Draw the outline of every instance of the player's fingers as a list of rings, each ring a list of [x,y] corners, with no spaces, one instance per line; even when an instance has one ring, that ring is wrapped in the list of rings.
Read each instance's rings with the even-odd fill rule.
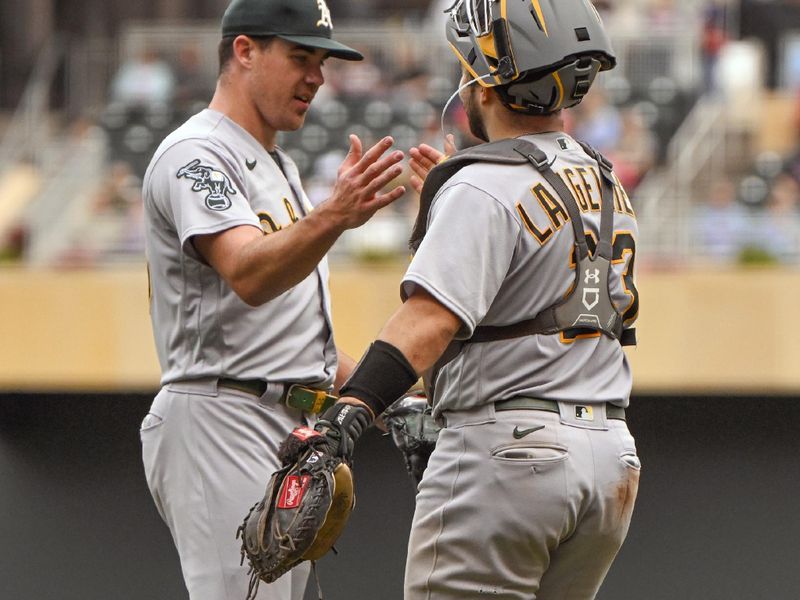
[[[350,146],[349,150],[339,169],[340,174],[350,169],[361,159],[362,153],[362,144],[360,138],[354,134],[349,135]]]
[[[412,187],[416,193],[420,194],[423,186],[423,180],[415,174],[410,177],[410,183]]]
[[[357,185],[361,187],[371,186],[371,182],[380,177],[388,171],[398,171],[402,172],[402,167],[398,165],[404,158],[402,151],[396,150],[382,157],[365,169],[363,173],[355,180]]]
[[[391,136],[387,136],[363,153],[359,161],[354,165],[353,170],[356,173],[363,173],[372,165],[393,145],[394,141]],[[398,152],[401,158],[391,161],[396,162],[404,157],[402,151],[397,150],[390,155],[396,158]]]
[[[389,192],[384,194],[376,195],[373,200],[373,204],[377,206],[376,211],[392,203],[404,195],[406,190],[405,186],[397,186]]]
[[[422,180],[424,180],[431,168],[424,166],[417,161],[413,159],[409,161],[409,166],[415,175]]]
[[[421,144],[419,148],[421,155],[434,166],[440,162],[444,155],[441,151],[426,144]]]
[[[445,140],[444,147],[445,155],[450,156],[457,151],[455,143],[455,136],[451,133],[445,136]]]
[[[435,161],[430,158],[426,155],[422,153],[419,149],[413,149],[409,151],[411,158],[410,162],[416,162],[419,166],[427,171],[435,166]]]
[[[395,165],[388,168],[371,179],[363,188],[364,193],[369,197],[381,190],[393,180],[402,174],[403,167],[399,165]]]

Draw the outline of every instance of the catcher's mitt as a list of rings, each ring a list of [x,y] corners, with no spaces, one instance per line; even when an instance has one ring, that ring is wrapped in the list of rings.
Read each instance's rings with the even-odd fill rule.
[[[402,453],[408,473],[416,491],[421,480],[431,454],[436,444],[440,428],[434,420],[431,414],[431,408],[424,394],[420,391],[413,391],[400,398],[387,408],[381,416],[383,422],[392,436],[394,443]]]
[[[242,563],[246,557],[250,565],[251,580],[247,600],[255,598],[260,580],[269,584],[304,560],[316,561],[327,553],[341,533],[355,504],[351,469],[341,456],[332,456],[324,433],[302,427],[294,430],[279,450],[279,457],[285,466],[273,474],[268,484],[264,498],[251,509],[236,533],[242,538]]]

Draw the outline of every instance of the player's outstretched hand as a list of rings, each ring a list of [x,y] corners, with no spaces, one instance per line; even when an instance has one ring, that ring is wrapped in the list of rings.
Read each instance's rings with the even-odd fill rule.
[[[409,163],[410,168],[413,172],[410,179],[410,183],[416,192],[420,193],[425,179],[429,171],[437,164],[456,152],[455,141],[453,134],[448,134],[445,138],[444,153],[426,144],[421,144],[417,147],[412,147],[409,152],[411,156]]]
[[[350,134],[350,150],[339,168],[336,182],[332,193],[327,202],[327,209],[334,212],[339,222],[347,229],[358,227],[367,221],[376,211],[400,198],[405,192],[404,186],[397,186],[384,194],[381,190],[402,173],[402,168],[399,164],[404,158],[403,152],[398,150],[387,153],[395,141],[388,135],[363,153],[362,143],[358,136]]]

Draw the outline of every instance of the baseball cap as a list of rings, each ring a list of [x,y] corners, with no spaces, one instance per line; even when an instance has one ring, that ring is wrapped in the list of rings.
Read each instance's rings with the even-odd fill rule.
[[[325,0],[233,0],[224,13],[222,20],[222,37],[237,35],[260,36],[273,35],[304,46],[328,50],[330,56],[347,60],[362,60],[363,56],[354,49],[332,39],[333,26],[330,13]]]

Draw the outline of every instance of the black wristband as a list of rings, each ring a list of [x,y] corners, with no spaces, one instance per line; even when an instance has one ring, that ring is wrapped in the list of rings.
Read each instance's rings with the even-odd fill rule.
[[[340,396],[351,396],[363,401],[372,411],[375,417],[379,416],[386,408],[405,393],[418,379],[417,373],[400,350],[391,344],[381,340],[376,340],[370,346],[348,379],[341,388]]]

